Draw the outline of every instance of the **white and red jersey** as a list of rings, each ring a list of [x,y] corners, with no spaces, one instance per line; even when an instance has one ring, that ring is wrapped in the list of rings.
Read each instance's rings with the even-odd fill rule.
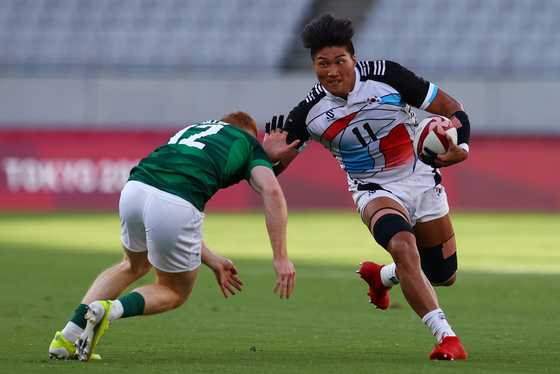
[[[412,141],[418,124],[415,113],[411,110],[411,106],[424,110],[428,107],[437,93],[438,87],[418,77],[413,73],[395,62],[380,60],[359,62],[355,68],[356,78],[354,89],[348,95],[347,100],[334,96],[317,83],[306,98],[295,107],[290,113],[284,127],[288,134],[288,143],[300,138],[299,152],[303,151],[312,139],[319,142],[332,153],[348,176],[348,181],[351,187],[360,184],[375,183],[380,185],[406,177],[413,172],[415,163]]]

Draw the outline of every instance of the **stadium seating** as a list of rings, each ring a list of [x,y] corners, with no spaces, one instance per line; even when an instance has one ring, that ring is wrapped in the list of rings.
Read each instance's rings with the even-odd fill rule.
[[[0,0],[0,71],[19,70],[77,69],[203,71],[259,71],[276,73],[282,70],[285,57],[317,0]],[[355,42],[359,59],[393,59],[415,71],[467,76],[484,74],[502,76],[532,76],[540,74],[560,74],[560,0],[377,0],[366,10],[364,26],[356,32]]]
[[[281,67],[282,56],[288,43],[293,39],[312,0],[69,0],[0,0],[0,64],[5,68],[42,69],[63,67],[102,68],[176,69],[239,68],[274,70]]]
[[[368,11],[364,27],[357,35],[355,42],[356,48],[363,55],[358,57],[364,59],[387,59],[396,60],[414,71],[447,73],[454,75],[472,76],[481,74],[503,76],[529,76],[560,73],[560,2],[556,0],[451,0],[377,0]]]

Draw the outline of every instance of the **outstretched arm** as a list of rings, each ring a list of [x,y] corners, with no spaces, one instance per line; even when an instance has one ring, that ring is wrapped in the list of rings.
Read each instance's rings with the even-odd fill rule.
[[[274,290],[275,294],[280,287],[280,298],[283,298],[285,293],[287,299],[289,299],[295,283],[295,271],[292,262],[288,259],[286,238],[287,216],[287,206],[282,191],[274,174],[270,169],[264,166],[256,166],[251,170],[250,179],[250,184],[253,189],[262,196],[264,205],[267,231],[268,231],[273,252],[273,263],[277,276],[277,280]]]
[[[228,298],[227,290],[234,296],[236,293],[232,286],[241,292],[243,283],[237,276],[238,272],[231,260],[222,257],[210,249],[204,241],[202,243],[201,260],[204,264],[212,269],[219,285],[225,297]]]

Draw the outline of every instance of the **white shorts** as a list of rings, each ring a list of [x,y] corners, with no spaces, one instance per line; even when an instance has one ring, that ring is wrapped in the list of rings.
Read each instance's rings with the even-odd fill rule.
[[[399,180],[381,185],[382,189],[370,191],[357,191],[355,186],[351,186],[349,190],[354,191],[352,196],[363,221],[363,213],[368,203],[374,199],[380,197],[387,197],[393,199],[404,207],[410,216],[412,226],[419,222],[428,222],[445,216],[449,211],[449,207],[446,194],[445,189],[441,184],[436,185],[432,168],[418,161],[416,170],[409,176]],[[361,183],[368,183],[368,180],[362,180]]]
[[[203,236],[202,227],[205,215],[196,208],[189,202],[177,196],[137,181],[128,181],[121,192],[119,207],[122,231],[121,240],[124,246],[132,252],[141,252],[148,251],[148,259],[155,268],[170,273],[177,273],[195,270],[201,263],[201,249]]]

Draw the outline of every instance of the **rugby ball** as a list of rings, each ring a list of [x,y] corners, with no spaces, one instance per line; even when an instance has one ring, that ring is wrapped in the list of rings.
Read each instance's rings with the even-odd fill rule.
[[[457,130],[449,119],[443,116],[436,115],[432,115],[421,121],[415,134],[413,142],[414,152],[419,159],[421,154],[428,156],[430,155],[423,149],[427,148],[438,154],[445,154],[449,147],[448,141],[445,135],[446,133],[450,135],[454,143],[457,143]]]

